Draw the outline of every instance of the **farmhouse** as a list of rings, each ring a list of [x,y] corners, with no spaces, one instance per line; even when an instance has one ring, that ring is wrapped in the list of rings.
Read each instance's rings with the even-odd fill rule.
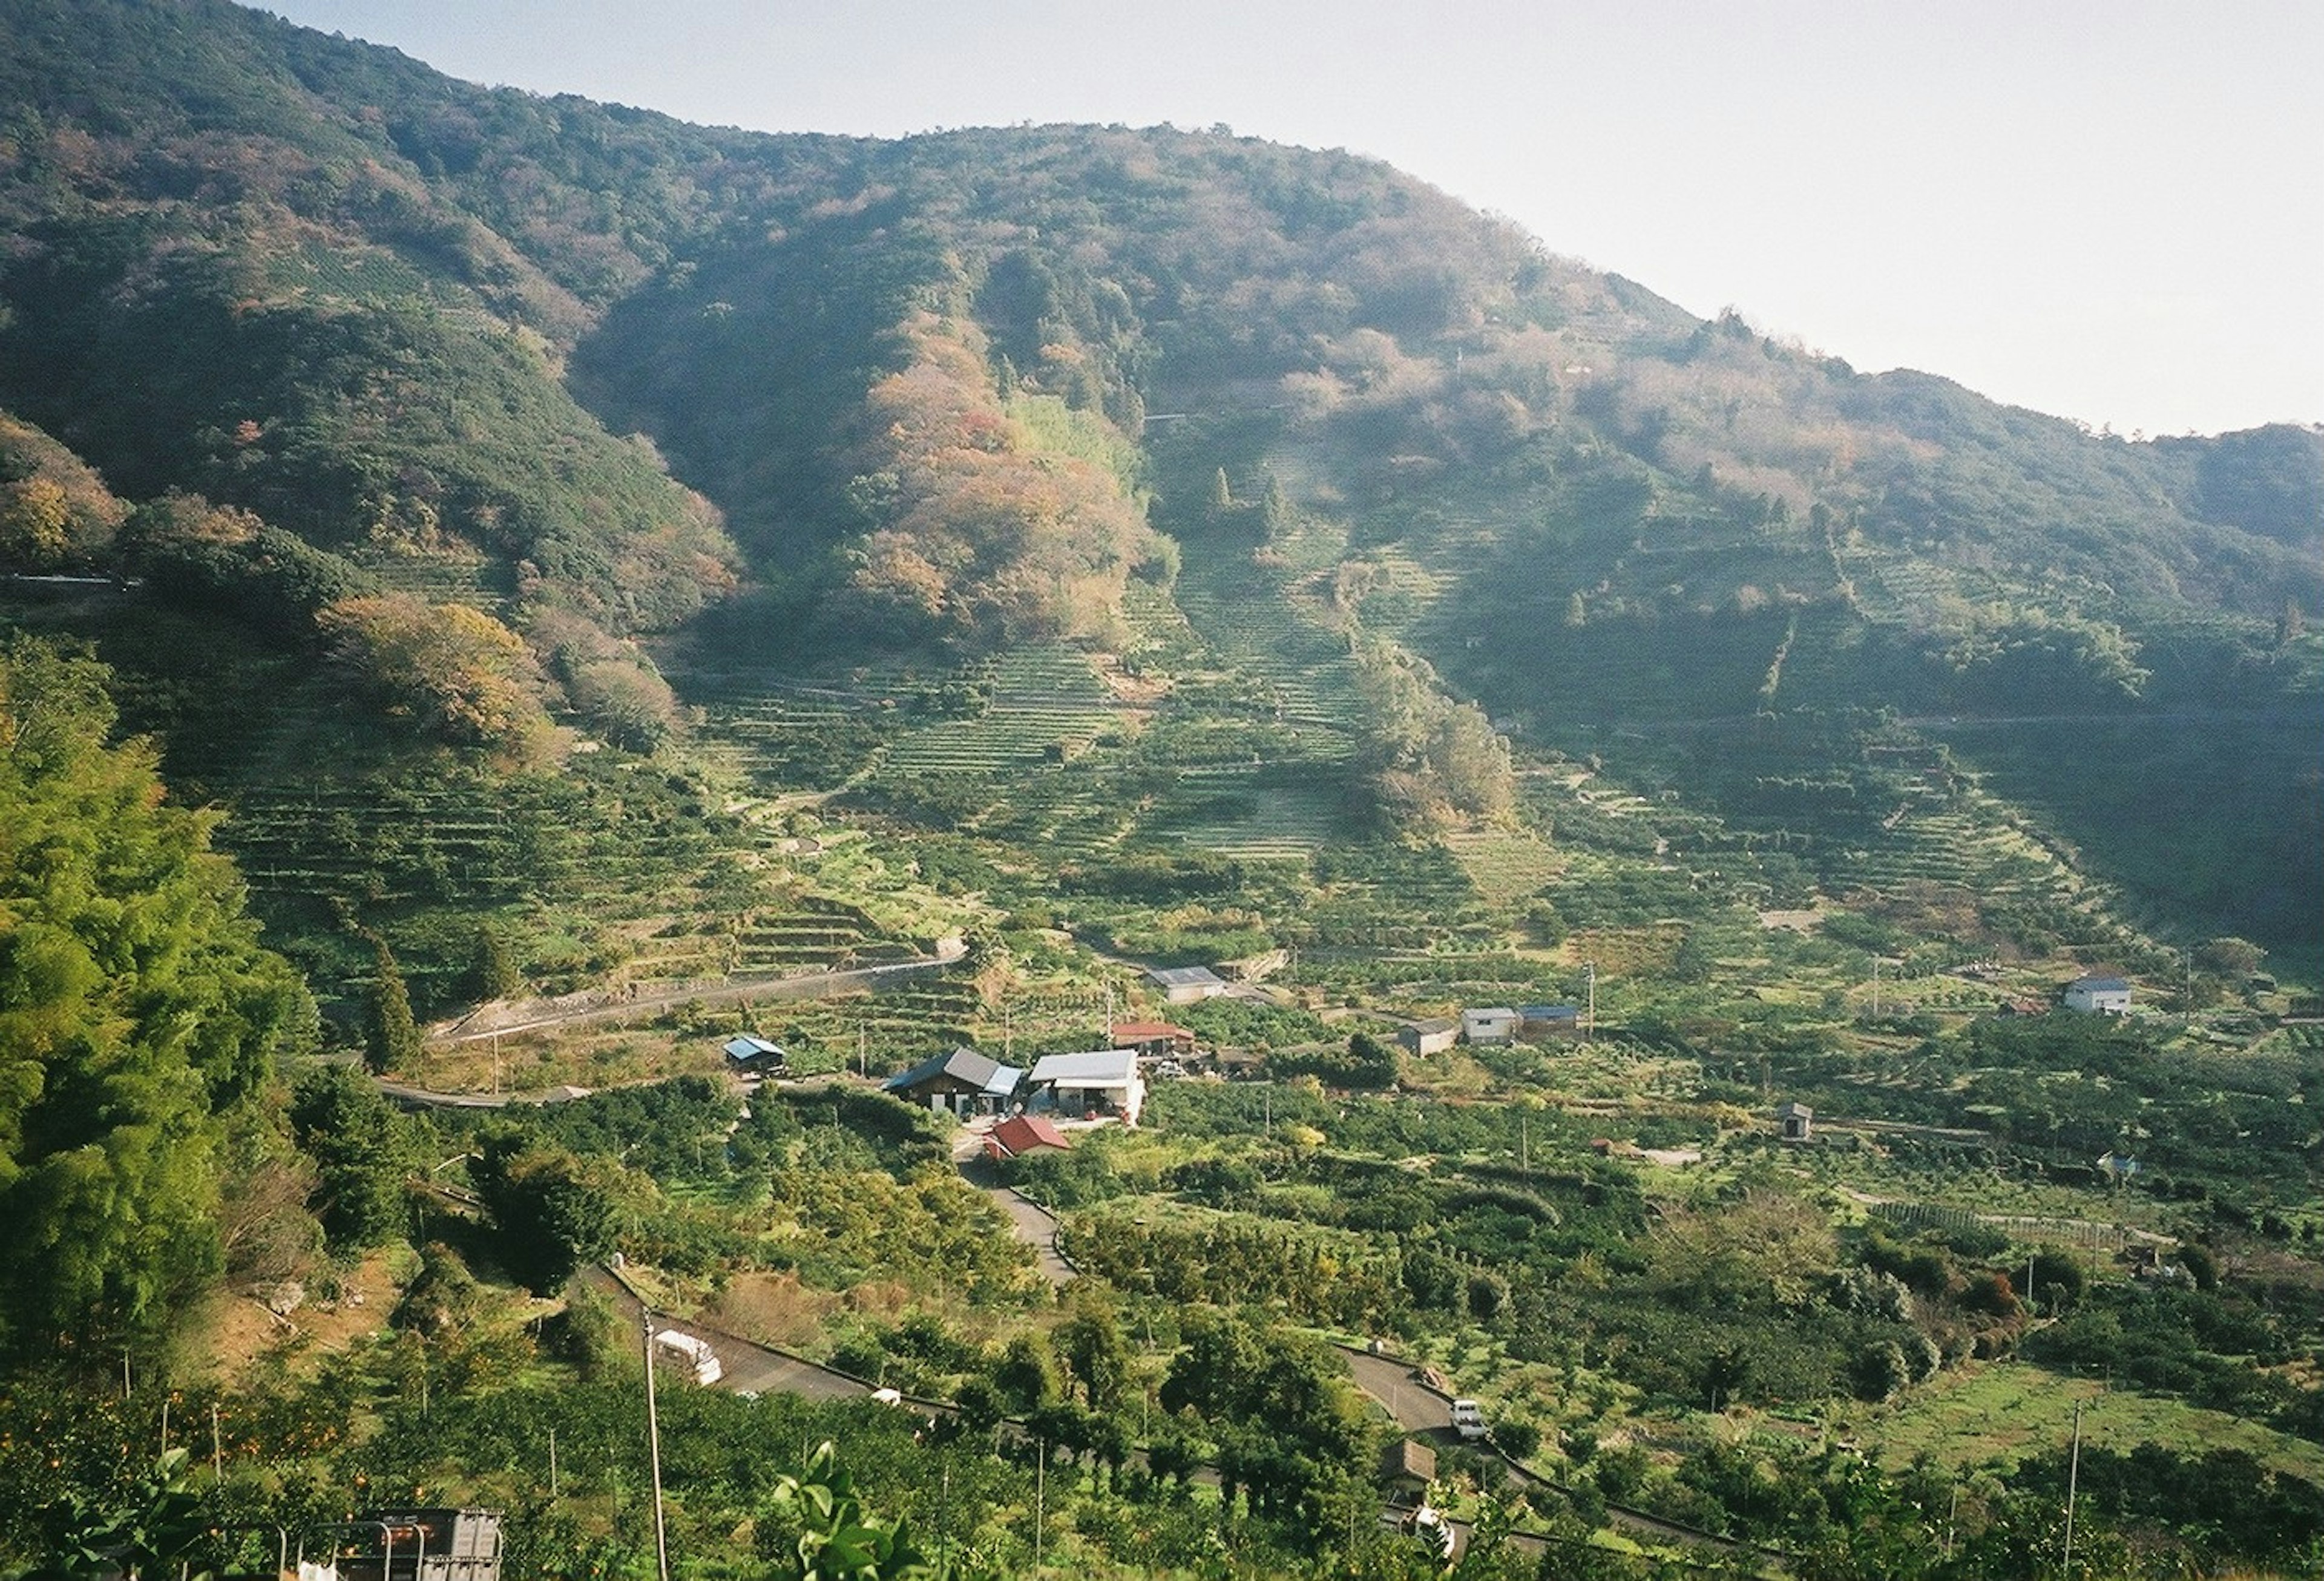
[[[1227,983],[1208,967],[1150,968],[1146,976],[1163,991],[1167,1002],[1173,1005],[1193,1004],[1216,997],[1225,991]]]
[[[1504,1044],[1515,1041],[1521,1023],[1518,1011],[1508,1007],[1464,1008],[1462,1017],[1462,1039],[1471,1045]]]
[[[931,1059],[889,1079],[881,1089],[916,1106],[963,1115],[1000,1113],[1015,1095],[1024,1072],[964,1046]]]
[[[1032,1068],[1028,1079],[1034,1107],[1047,1107],[1066,1116],[1117,1116],[1133,1126],[1142,1108],[1144,1085],[1138,1070],[1138,1054],[1125,1048],[1043,1056]]]
[[[996,1125],[985,1142],[987,1155],[1003,1160],[1042,1149],[1068,1150],[1071,1143],[1051,1120],[1042,1117],[1021,1115],[1008,1118]]]
[[[2068,984],[2062,999],[2067,1009],[2086,1014],[2126,1015],[2131,1007],[2131,987],[2127,980],[2118,976],[2086,976]]]
[[[1113,1048],[1132,1050],[1143,1056],[1155,1057],[1179,1056],[1194,1052],[1194,1034],[1187,1029],[1165,1022],[1130,1022],[1115,1024],[1110,1028]]]
[[[1407,1052],[1418,1057],[1446,1052],[1452,1048],[1460,1031],[1460,1025],[1449,1019],[1427,1019],[1406,1024],[1397,1033],[1398,1043]]]

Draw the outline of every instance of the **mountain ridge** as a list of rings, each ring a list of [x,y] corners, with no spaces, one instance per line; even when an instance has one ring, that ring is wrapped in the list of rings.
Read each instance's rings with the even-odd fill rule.
[[[1729,769],[1623,734],[1720,697],[1735,718],[1791,719],[1866,804],[1897,797],[1842,717],[2098,717],[2152,732],[2194,705],[2307,715],[2316,695],[2302,612],[2324,607],[2324,434],[2292,427],[2132,445],[1905,370],[1874,375],[1762,336],[1732,314],[1704,321],[1368,159],[1167,128],[979,128],[890,141],[696,128],[653,113],[459,84],[392,51],[345,42],[229,5],[14,1],[1,214],[14,242],[0,282],[0,399],[144,503],[118,528],[25,551],[24,566],[145,567],[341,673],[436,749],[539,758],[549,723],[646,749],[684,729],[686,672],[736,632],[794,667],[886,650],[934,666],[1057,637],[1121,650],[1135,584],[1170,592],[1186,556],[1253,565],[1251,617],[1292,598],[1385,684],[1361,724],[1374,812],[1425,821],[1444,808],[1442,759],[1474,704],[1537,750],[1600,753],[1627,774],[1669,775],[1764,835],[1803,835],[1775,791],[1801,764]],[[2291,944],[2312,880],[2299,761],[2252,785],[2250,875],[2275,875],[2261,929]],[[2068,744],[2015,743],[2006,770],[2168,909],[2168,859],[2108,850]],[[541,695],[548,715],[472,704],[500,685]],[[397,657],[428,633],[448,658],[414,670]]]

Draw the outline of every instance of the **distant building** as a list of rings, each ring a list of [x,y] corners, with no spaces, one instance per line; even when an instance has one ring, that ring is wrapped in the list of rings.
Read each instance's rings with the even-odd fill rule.
[[[1531,1005],[1519,1007],[1519,1036],[1529,1040],[1553,1036],[1575,1036],[1580,1031],[1580,1011],[1576,1006],[1569,1004]]]
[[[1505,1007],[1463,1009],[1461,1028],[1462,1040],[1473,1046],[1503,1044],[1515,1041],[1521,1024],[1521,1017],[1516,1009]]]
[[[1161,988],[1167,1003],[1176,1006],[1197,1003],[1223,994],[1228,984],[1208,967],[1150,968],[1147,974],[1149,980]]]
[[[1024,1073],[1020,1069],[1006,1066],[975,1051],[962,1046],[890,1078],[881,1089],[916,1106],[964,1116],[1001,1112],[1014,1097]]]
[[[2131,1007],[2131,984],[2119,976],[2086,976],[2068,984],[2062,999],[2067,1009],[2084,1014],[2126,1015]]]
[[[1813,1110],[1809,1106],[1795,1102],[1785,1102],[1777,1111],[1780,1138],[1786,1142],[1806,1143],[1812,1140]]]
[[[1434,1447],[1409,1438],[1402,1438],[1384,1447],[1380,1469],[1382,1481],[1391,1495],[1416,1501],[1436,1478],[1437,1465]]]
[[[761,1071],[782,1067],[787,1063],[787,1052],[779,1045],[752,1034],[739,1034],[723,1045],[723,1051],[731,1069]]]
[[[1019,1115],[998,1123],[986,1140],[986,1151],[991,1157],[1005,1159],[1044,1149],[1069,1150],[1071,1143],[1051,1120],[1041,1116]]]
[[[1027,1078],[1034,1106],[1049,1108],[1063,1117],[1116,1117],[1135,1126],[1141,1110],[1145,1087],[1138,1071],[1139,1055],[1132,1050],[1122,1049],[1047,1055],[1036,1062]]]
[[[1115,1024],[1110,1028],[1113,1047],[1131,1049],[1142,1055],[1157,1057],[1186,1054],[1194,1051],[1194,1034],[1187,1029],[1165,1022],[1129,1022]]]
[[[1438,1018],[1412,1022],[1400,1028],[1397,1035],[1399,1044],[1416,1058],[1446,1052],[1452,1047],[1460,1031],[1460,1024],[1452,1020]]]

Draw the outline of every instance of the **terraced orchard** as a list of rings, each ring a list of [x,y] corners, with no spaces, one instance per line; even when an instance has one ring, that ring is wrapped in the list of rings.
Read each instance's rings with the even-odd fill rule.
[[[1052,643],[1019,648],[962,679],[986,701],[974,713],[909,730],[889,745],[877,768],[881,776],[942,774],[995,776],[1032,768],[1061,765],[1080,757],[1116,724],[1114,700],[1088,656],[1067,645]]]

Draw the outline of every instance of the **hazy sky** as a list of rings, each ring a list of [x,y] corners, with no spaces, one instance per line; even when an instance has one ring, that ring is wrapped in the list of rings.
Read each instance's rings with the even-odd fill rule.
[[[1705,316],[1731,304],[1756,325],[1873,370],[1904,364],[1946,374],[1993,397],[2129,432],[2219,431],[2273,420],[2324,421],[2324,0],[1440,0],[1434,5],[1362,0],[273,0],[265,7],[310,25],[394,46],[459,78],[644,106],[691,120],[764,129],[893,135],[960,125],[1077,122],[1204,126],[1378,156],[1534,231],[1554,250],[1622,273]]]

